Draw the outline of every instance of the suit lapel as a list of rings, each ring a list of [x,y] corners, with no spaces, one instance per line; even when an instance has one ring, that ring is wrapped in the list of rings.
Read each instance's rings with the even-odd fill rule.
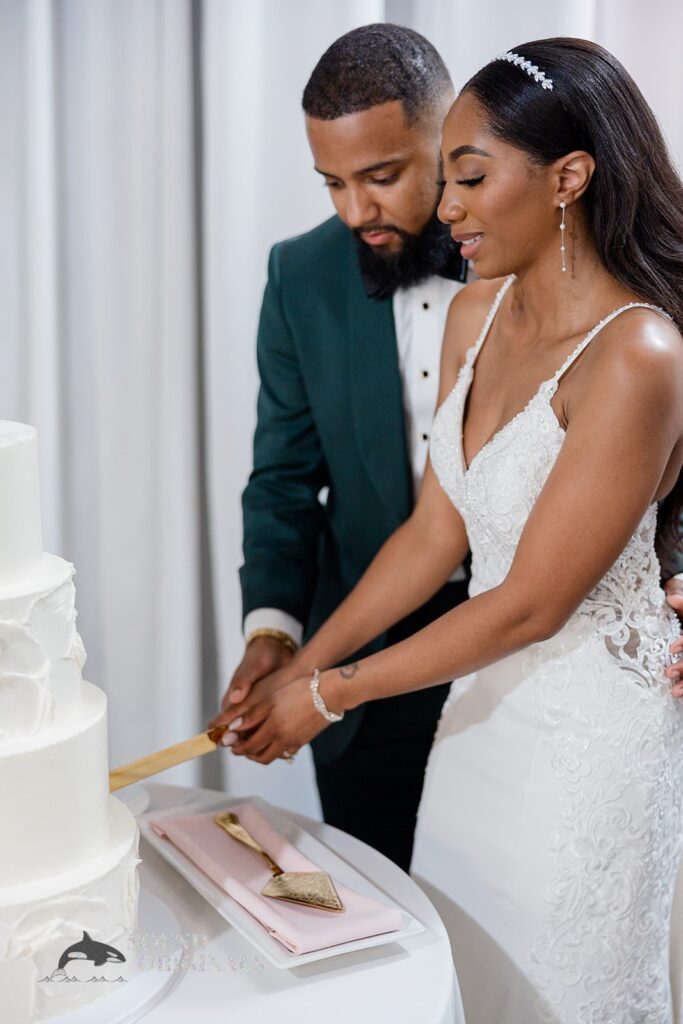
[[[395,527],[409,515],[412,505],[412,484],[407,453],[405,424],[392,300],[377,301],[366,296],[354,247],[350,247],[348,273],[349,376],[354,430],[369,477],[388,510]]]

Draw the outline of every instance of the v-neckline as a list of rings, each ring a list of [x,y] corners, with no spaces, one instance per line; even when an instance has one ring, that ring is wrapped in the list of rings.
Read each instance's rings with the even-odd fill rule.
[[[464,435],[465,406],[474,378],[474,364],[470,368],[470,376],[462,398],[459,435],[461,464],[463,475],[466,476],[471,470],[473,465],[491,444],[529,410],[532,404],[539,396],[543,388],[551,383],[554,378],[550,378],[543,380],[524,406],[492,434],[474,455],[468,464],[466,459]],[[562,429],[554,412],[552,414],[559,428]]]

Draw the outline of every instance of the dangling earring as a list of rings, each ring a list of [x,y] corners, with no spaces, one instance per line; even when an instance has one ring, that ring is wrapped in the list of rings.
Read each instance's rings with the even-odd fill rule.
[[[560,204],[562,215],[560,226],[561,236],[561,245],[560,247],[562,264],[561,268],[562,272],[566,272],[567,269],[565,257],[566,248],[565,243],[565,235],[564,233],[566,229],[565,220],[565,214],[566,204],[563,200]]]

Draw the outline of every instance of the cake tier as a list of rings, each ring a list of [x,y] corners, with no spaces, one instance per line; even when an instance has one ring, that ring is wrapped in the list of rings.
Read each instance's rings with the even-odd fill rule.
[[[76,628],[75,591],[73,583],[74,567],[57,556],[43,555],[22,581],[0,586],[0,757],[3,749],[3,739],[37,734],[44,729],[73,721],[79,715],[83,664],[85,660],[85,651]]]
[[[136,928],[138,894],[137,863],[138,832],[134,818],[121,802],[110,796],[108,814],[108,841],[97,857],[85,858],[69,872],[39,879],[32,883],[0,888],[0,1003],[3,1024],[32,1024],[75,1009],[112,991],[120,977],[129,978],[135,969],[134,951],[129,945],[130,932]],[[59,963],[66,950],[79,943],[83,948],[72,953],[60,972]],[[108,953],[94,943],[107,945],[113,952]],[[125,962],[118,962],[117,952],[125,957]]]
[[[0,420],[0,535],[0,585],[17,580],[30,573],[35,563],[40,560],[43,548],[39,491],[36,431],[33,427],[18,423]]]
[[[76,721],[46,730],[35,736],[3,741],[0,745],[0,819],[3,823],[3,838],[0,844],[0,883],[4,886],[30,882],[70,869],[101,853],[107,845],[108,765],[106,719],[107,699],[101,689],[83,681],[81,709]]]

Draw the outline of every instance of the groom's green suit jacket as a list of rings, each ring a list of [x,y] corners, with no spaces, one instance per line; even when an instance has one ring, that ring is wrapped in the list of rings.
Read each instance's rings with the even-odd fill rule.
[[[336,216],[306,234],[275,245],[270,254],[268,278],[261,311],[257,347],[261,383],[254,446],[254,467],[243,496],[244,530],[244,563],[240,571],[244,616],[258,607],[283,609],[303,623],[305,637],[317,629],[348,594],[389,535],[408,517],[413,506],[412,477],[406,440],[401,381],[391,300],[379,301],[367,297],[359,267],[354,236]],[[380,701],[389,729],[408,730],[435,722],[444,694],[439,687]],[[328,762],[341,755],[355,733],[367,706],[360,706],[314,739],[315,757]],[[464,590],[451,584],[413,617],[356,654],[369,653],[443,614]],[[329,487],[326,503],[319,492]]]

